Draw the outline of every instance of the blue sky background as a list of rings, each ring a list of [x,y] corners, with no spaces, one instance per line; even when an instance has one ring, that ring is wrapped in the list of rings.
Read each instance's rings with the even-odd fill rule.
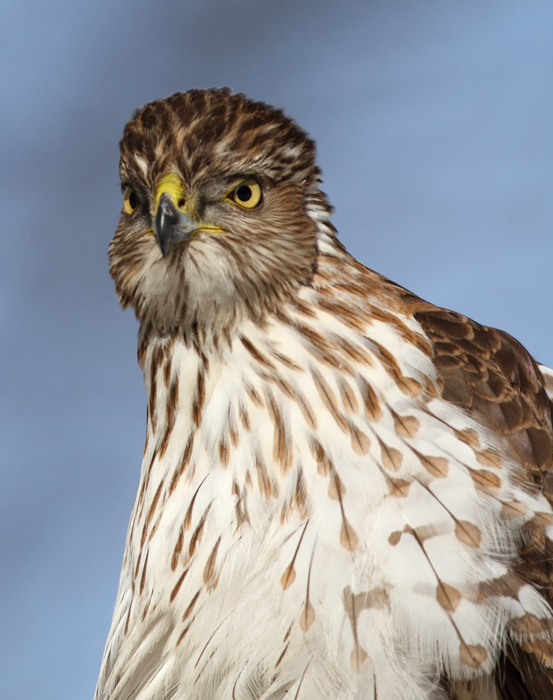
[[[506,330],[520,339],[538,359],[553,366],[553,123],[553,2],[535,0],[331,0],[96,0],[92,2],[11,0],[0,5],[0,180],[2,215],[0,269],[0,666],[3,696],[15,699],[91,700],[115,595],[127,523],[137,486],[145,426],[145,397],[135,349],[136,321],[119,309],[107,268],[107,247],[119,217],[118,142],[125,122],[136,107],[180,89],[227,85],[283,108],[317,139],[326,190],[336,208],[334,220],[347,247],[365,263],[429,300]]]

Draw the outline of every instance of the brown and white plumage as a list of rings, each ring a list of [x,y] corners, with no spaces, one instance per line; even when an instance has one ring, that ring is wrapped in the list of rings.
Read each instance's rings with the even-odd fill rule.
[[[126,201],[110,251],[111,270],[122,305],[133,307],[140,322],[139,355],[148,394],[147,436],[139,488],[129,527],[118,595],[97,689],[96,700],[253,699],[538,700],[553,697],[553,546],[552,405],[547,393],[553,373],[537,364],[514,338],[423,301],[358,263],[338,242],[314,157],[314,143],[281,112],[226,90],[195,90],[146,105],[127,125],[121,144],[121,177]]]

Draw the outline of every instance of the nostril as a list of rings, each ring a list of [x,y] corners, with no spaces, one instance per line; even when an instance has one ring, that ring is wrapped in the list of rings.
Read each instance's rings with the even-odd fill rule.
[[[178,202],[178,207],[180,208],[184,207],[185,203],[185,199],[184,198],[180,198]]]

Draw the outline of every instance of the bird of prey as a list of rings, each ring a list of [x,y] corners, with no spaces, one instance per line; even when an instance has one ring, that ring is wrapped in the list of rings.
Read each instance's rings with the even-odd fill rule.
[[[147,433],[138,491],[129,526],[118,593],[96,693],[96,700],[547,700],[553,698],[553,489],[552,372],[537,363],[515,338],[426,302],[359,263],[341,245],[330,219],[332,209],[321,187],[313,140],[281,111],[226,89],[195,90],[146,104],[126,125],[121,143],[120,171],[123,199],[120,222],[110,247],[110,269],[122,307],[132,307],[139,321],[138,356],[147,389]]]

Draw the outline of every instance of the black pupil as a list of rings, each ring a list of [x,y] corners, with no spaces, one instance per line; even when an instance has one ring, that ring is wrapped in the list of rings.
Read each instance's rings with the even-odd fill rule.
[[[239,200],[243,202],[247,202],[251,199],[253,195],[252,191],[250,187],[246,185],[240,185],[236,191],[236,195]]]
[[[128,201],[131,208],[131,209],[135,209],[138,206],[139,202],[137,194],[133,191],[131,191],[129,195],[129,197]]]

